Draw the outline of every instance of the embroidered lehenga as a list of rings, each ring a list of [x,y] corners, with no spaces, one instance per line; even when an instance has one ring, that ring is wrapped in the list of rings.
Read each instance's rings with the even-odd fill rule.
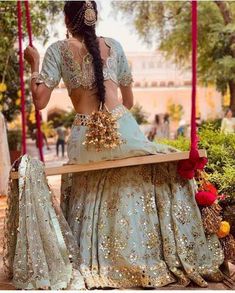
[[[16,243],[15,256],[12,260],[14,281],[18,288],[38,288],[44,285],[53,289],[64,288],[104,288],[159,287],[176,282],[185,286],[192,281],[203,287],[207,286],[206,280],[218,281],[222,279],[219,267],[223,261],[223,253],[216,235],[205,235],[199,210],[194,197],[196,188],[193,180],[189,181],[180,178],[176,171],[176,163],[169,163],[128,167],[71,174],[62,177],[61,211],[59,207],[53,208],[49,191],[41,163],[28,157],[24,157],[20,167],[19,191],[20,195],[19,208],[19,227],[18,240],[11,238],[12,246]],[[159,153],[168,153],[176,150],[163,145],[154,144],[147,140],[129,111],[124,106],[120,105],[111,111],[116,116],[120,133],[125,142],[114,150],[104,150],[100,152],[85,148],[84,143],[89,115],[77,114],[72,129],[68,144],[69,163],[84,163]],[[74,64],[72,55],[67,46],[67,41],[58,41],[48,48],[44,61],[41,74],[38,82],[43,82],[50,87],[55,87],[62,76],[69,92],[74,86],[83,86],[82,68]],[[131,73],[120,43],[112,39],[104,38],[111,50],[111,54],[104,67],[104,77],[124,86],[131,84]],[[14,197],[18,197],[13,181],[11,187]]]

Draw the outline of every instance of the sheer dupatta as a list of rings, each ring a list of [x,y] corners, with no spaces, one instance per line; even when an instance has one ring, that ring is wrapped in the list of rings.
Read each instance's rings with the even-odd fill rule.
[[[13,278],[13,283],[17,288],[26,289],[30,289],[49,288],[53,290],[67,288],[76,289],[81,289],[85,288],[83,280],[78,270],[79,260],[79,250],[68,225],[64,218],[59,206],[52,195],[45,176],[43,165],[40,161],[30,158],[27,154],[21,158],[19,166],[19,180],[13,180],[10,182],[9,191],[7,216],[5,228],[5,264],[8,271]],[[74,280],[76,284],[76,288],[71,284]]]

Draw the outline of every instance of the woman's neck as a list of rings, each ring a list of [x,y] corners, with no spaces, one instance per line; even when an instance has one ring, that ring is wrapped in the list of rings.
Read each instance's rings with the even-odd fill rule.
[[[76,40],[82,43],[84,42],[84,39],[81,37],[77,37],[73,36],[69,38],[75,40]]]

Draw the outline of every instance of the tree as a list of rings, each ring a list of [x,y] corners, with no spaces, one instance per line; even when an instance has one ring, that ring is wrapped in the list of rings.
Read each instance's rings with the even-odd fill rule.
[[[140,125],[140,124],[144,124],[148,123],[147,118],[147,113],[143,111],[143,107],[141,106],[138,103],[136,104],[132,107],[131,112],[134,117],[135,118],[137,123]]]
[[[183,106],[180,104],[176,104],[172,102],[174,101],[170,100],[167,103],[167,112],[168,112],[170,116],[172,121],[174,121],[179,122],[181,119],[184,113]]]
[[[18,52],[17,25],[16,10],[17,12],[17,1],[0,1],[0,44],[1,42],[0,51],[0,109],[8,121],[12,121],[19,112],[20,106],[20,98],[21,94],[19,90],[20,86],[19,75]],[[42,40],[45,44],[49,37],[49,32],[46,26],[56,21],[61,10],[63,3],[62,1],[44,1],[30,1],[32,28],[34,37]],[[26,107],[30,106],[29,96],[26,100]],[[24,39],[26,36],[26,28],[24,23]],[[26,91],[29,95],[28,86],[27,88],[28,82],[26,82]],[[24,14],[24,6],[22,1],[22,9]],[[30,69],[26,66],[26,72]]]
[[[235,114],[235,3],[230,1],[200,1],[198,4],[198,73],[199,81],[203,84],[215,84],[218,90],[224,95],[229,88],[230,96],[230,106]],[[191,5],[189,1],[118,1],[113,3],[116,12],[118,9],[123,15],[128,17],[129,22],[133,25],[142,40],[147,43],[157,43],[160,50],[166,52],[166,58],[171,58],[179,65],[185,68],[189,68],[189,62],[191,54]]]

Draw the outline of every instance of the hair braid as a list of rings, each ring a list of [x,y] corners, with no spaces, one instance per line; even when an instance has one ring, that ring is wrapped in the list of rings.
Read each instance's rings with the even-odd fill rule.
[[[93,58],[94,70],[99,99],[102,104],[102,106],[105,102],[105,89],[103,71],[103,62],[101,58],[101,55],[99,46],[99,42],[96,35],[95,30],[94,28],[83,32],[85,33],[84,34],[84,41],[87,48],[87,49],[92,56]]]
[[[96,84],[98,97],[103,106],[105,102],[105,89],[103,71],[103,62],[101,58],[101,55],[99,47],[99,42],[97,36],[96,37],[95,25],[89,26],[84,23],[84,5],[86,1],[65,1],[64,12],[69,21],[68,27],[69,27],[74,37],[79,36],[83,38],[87,49],[93,58],[93,62]],[[98,14],[97,10],[97,6],[95,1],[91,1],[91,2],[96,14],[96,19]]]

